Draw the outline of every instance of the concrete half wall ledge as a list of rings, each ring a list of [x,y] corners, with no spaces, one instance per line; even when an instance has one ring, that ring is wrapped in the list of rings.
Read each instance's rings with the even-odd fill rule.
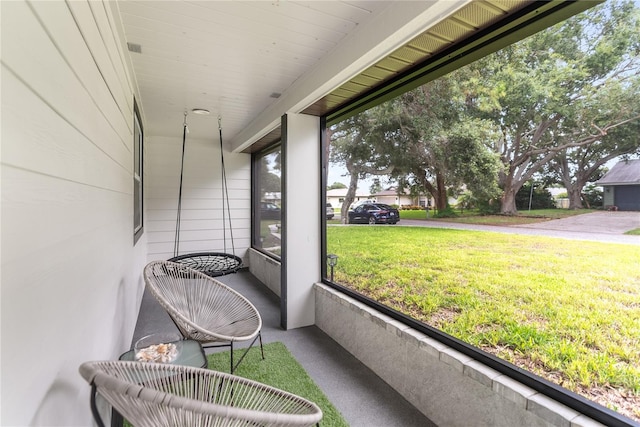
[[[316,302],[316,325],[371,369],[437,425],[446,426],[540,426],[593,427],[603,425],[433,339],[359,302],[324,284],[318,282],[315,286]]]
[[[278,296],[281,297],[281,263],[265,254],[258,251],[252,248],[248,249],[249,269],[252,274]]]

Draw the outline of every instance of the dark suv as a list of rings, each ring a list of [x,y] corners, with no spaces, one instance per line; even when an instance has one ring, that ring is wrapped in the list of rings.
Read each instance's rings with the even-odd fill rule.
[[[380,203],[365,203],[348,212],[349,220],[349,224],[361,223],[376,224],[381,223],[396,224],[400,219],[398,210],[388,205]]]
[[[281,210],[278,206],[273,203],[269,202],[261,202],[261,211],[260,215],[262,220],[268,219],[269,220],[279,220],[281,217]]]

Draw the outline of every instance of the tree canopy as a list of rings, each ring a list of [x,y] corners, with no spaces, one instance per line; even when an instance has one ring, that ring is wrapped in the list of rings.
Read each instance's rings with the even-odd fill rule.
[[[594,179],[607,161],[624,154],[639,154],[640,101],[640,14],[634,3],[621,1],[604,3],[425,85],[337,125],[332,142],[332,160],[342,162],[356,180],[369,174],[388,174],[399,183],[418,184],[434,196],[438,210],[446,207],[448,193],[468,190],[478,199],[499,199],[501,213],[516,214],[515,196],[519,189],[536,174],[546,174],[564,183],[572,200],[572,207],[580,207],[578,195],[587,182]]]
[[[627,130],[640,120],[640,86],[638,82],[640,67],[640,21],[639,12],[632,2],[607,2],[533,36],[473,63],[463,73],[471,73],[475,78],[462,80],[470,102],[477,116],[491,121],[498,127],[501,137],[493,141],[492,149],[500,155],[504,168],[499,175],[499,184],[502,190],[501,211],[508,214],[516,212],[515,195],[521,186],[552,161],[569,164],[575,153],[590,152],[613,157],[633,151],[633,146],[638,147],[637,135]],[[589,169],[584,165],[572,169],[595,173],[598,167]],[[588,177],[580,177],[583,186]],[[571,168],[565,170],[571,175]]]

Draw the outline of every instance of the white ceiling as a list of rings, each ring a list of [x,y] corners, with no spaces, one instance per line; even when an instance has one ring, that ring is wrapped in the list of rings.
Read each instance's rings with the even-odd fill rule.
[[[222,125],[224,142],[232,151],[242,151],[278,127],[282,114],[305,112],[321,114],[316,107],[322,103],[325,114],[340,105],[336,102],[347,102],[383,80],[365,83],[382,72],[385,79],[439,52],[443,54],[468,38],[470,48],[476,49],[472,36],[479,30],[493,28],[482,40],[491,46],[512,41],[513,36],[503,37],[517,25],[523,26],[522,38],[543,25],[551,25],[566,14],[576,13],[591,6],[591,2],[534,2],[530,0],[384,0],[310,1],[302,0],[226,1],[204,0],[187,1],[169,0],[119,0],[111,3],[122,22],[122,31],[127,44],[139,47],[139,52],[128,51],[141,106],[146,134],[182,137],[184,113],[199,108],[210,110],[211,116],[200,116],[189,113],[187,119],[191,138],[218,138],[218,116]],[[496,24],[506,22],[504,29]],[[461,55],[462,50],[448,55]]]
[[[127,42],[140,45],[141,53],[129,53],[138,87],[148,135],[181,136],[184,112],[198,107],[212,111],[210,116],[187,115],[190,137],[218,138],[217,116],[221,115],[224,140],[230,140],[249,125],[263,110],[278,100],[272,94],[285,94],[294,82],[310,72],[352,32],[367,23],[390,6],[390,2],[380,1],[119,1],[118,5]]]

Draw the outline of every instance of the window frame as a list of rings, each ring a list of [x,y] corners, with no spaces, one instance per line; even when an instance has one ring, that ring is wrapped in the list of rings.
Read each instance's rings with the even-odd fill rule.
[[[487,55],[566,19],[596,4],[588,5],[584,2],[535,2],[509,18],[476,34],[473,38],[438,54],[418,66],[400,74],[387,82],[326,113],[321,119],[321,150],[328,150],[327,131],[330,126],[424,84]],[[322,283],[454,349],[556,401],[594,420],[610,426],[628,426],[627,418],[619,413],[602,406],[562,387],[467,343],[339,284],[332,282],[328,276],[327,259],[326,219],[323,223],[321,238],[321,261]],[[326,200],[326,173],[323,174],[320,191],[322,201]],[[323,164],[323,168],[328,168],[328,164]]]
[[[136,101],[134,97],[133,132],[133,169],[132,173],[133,177],[133,220],[134,246],[144,233],[144,187],[143,183],[144,177],[144,171],[143,167],[144,161],[144,132],[139,109]]]

